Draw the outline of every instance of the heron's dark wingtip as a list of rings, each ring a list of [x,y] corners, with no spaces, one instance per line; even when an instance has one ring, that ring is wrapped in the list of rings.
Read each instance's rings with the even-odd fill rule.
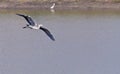
[[[17,16],[19,13],[16,13]]]
[[[16,13],[16,15],[21,16],[23,16],[23,14]]]
[[[15,14],[19,16],[25,17],[26,15],[21,14],[17,13]]]
[[[52,35],[48,35],[52,41],[55,41],[55,39]]]
[[[55,41],[54,37],[52,40],[53,41]]]

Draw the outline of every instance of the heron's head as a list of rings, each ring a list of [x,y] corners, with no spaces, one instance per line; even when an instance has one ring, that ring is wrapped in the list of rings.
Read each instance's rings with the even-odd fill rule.
[[[40,24],[37,26],[41,27],[44,25]]]
[[[41,26],[43,26],[43,24],[38,24]]]

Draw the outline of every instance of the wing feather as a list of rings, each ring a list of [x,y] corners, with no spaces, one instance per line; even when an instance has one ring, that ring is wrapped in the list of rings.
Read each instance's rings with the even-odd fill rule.
[[[31,17],[26,15],[20,14],[15,14],[23,17],[24,17],[29,24],[30,25],[34,26],[35,24],[35,23]]]
[[[44,28],[45,27],[40,27],[40,29],[44,31],[49,37],[51,39],[54,41],[55,41],[55,39],[48,29]]]

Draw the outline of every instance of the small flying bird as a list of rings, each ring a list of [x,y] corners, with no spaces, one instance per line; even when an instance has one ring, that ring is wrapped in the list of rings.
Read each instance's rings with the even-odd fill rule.
[[[16,15],[24,17],[25,19],[29,24],[27,24],[24,28],[23,26],[23,30],[25,28],[36,29],[36,30],[40,29],[44,31],[49,37],[51,39],[54,41],[55,41],[54,37],[53,36],[48,29],[44,28],[42,24],[36,24],[33,19],[29,16],[21,14],[16,14]]]
[[[53,5],[49,8],[54,9],[55,5],[55,3],[53,3]]]

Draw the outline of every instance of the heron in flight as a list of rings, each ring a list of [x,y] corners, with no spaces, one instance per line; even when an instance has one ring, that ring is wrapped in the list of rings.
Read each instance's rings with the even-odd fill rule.
[[[23,26],[23,30],[25,28],[36,29],[36,30],[40,29],[44,31],[49,37],[51,40],[55,41],[54,37],[53,36],[48,29],[44,28],[42,24],[36,24],[33,19],[29,16],[21,14],[16,14],[16,15],[24,17],[25,19],[29,24],[27,24],[24,28]]]

